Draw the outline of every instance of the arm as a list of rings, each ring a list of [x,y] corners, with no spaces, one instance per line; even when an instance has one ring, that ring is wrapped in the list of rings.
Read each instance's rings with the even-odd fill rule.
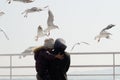
[[[70,55],[67,53],[65,54],[66,58],[66,64],[64,70],[65,74],[67,72],[70,66]]]
[[[45,58],[48,58],[46,59],[51,60],[60,59],[60,60],[64,58],[64,57],[63,53],[62,55],[60,54],[54,55],[50,53],[48,52],[50,51],[46,51],[45,54]]]

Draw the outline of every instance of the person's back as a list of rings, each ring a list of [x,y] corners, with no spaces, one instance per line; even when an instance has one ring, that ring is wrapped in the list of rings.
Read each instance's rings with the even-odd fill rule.
[[[39,50],[40,51],[34,54],[35,62],[36,60],[35,66],[37,73],[37,78],[39,74],[39,77],[43,80],[50,80],[48,72],[47,68],[48,70],[49,58],[51,58],[47,56],[49,56],[46,49],[43,47]]]
[[[37,75],[37,80],[51,80],[49,76],[48,70],[48,66],[50,61],[55,59],[55,57],[54,56],[50,54],[50,49],[54,48],[53,47],[54,41],[52,39],[46,40],[45,39],[45,43],[44,46],[36,48],[34,51],[35,66],[35,68],[37,73],[36,77]]]
[[[44,45],[44,46],[36,48],[35,50],[34,48],[34,54],[35,64],[35,68],[37,73],[36,78],[37,76],[37,80],[52,80],[49,75],[48,71],[49,65],[50,62],[51,64],[54,60],[58,59],[62,60],[60,59],[63,59],[63,55],[58,54],[56,55],[51,54],[54,44],[54,40],[50,38],[51,39],[46,39]]]
[[[66,74],[69,68],[70,64],[70,56],[66,51],[65,53],[66,45],[63,43],[64,42],[60,40],[62,39],[57,39],[55,42],[54,46],[54,50],[52,54],[56,55],[60,53],[64,55],[64,58],[61,60],[58,59],[54,60],[51,64],[50,62],[49,70],[50,76],[52,80],[67,80],[67,74]]]

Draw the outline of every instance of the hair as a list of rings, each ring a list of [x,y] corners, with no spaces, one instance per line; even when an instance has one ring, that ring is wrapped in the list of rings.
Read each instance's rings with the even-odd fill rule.
[[[34,53],[38,53],[42,50],[49,50],[54,48],[54,39],[50,38],[49,39],[45,39],[44,44],[43,46],[36,47],[33,51]]]

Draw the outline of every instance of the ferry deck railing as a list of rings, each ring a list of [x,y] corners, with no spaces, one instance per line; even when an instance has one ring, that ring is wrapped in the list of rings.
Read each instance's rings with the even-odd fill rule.
[[[116,76],[120,76],[120,74],[116,74],[115,68],[118,67],[120,67],[120,65],[116,65],[115,62],[116,64],[116,59],[115,55],[120,54],[120,52],[81,52],[83,53],[79,52],[81,53],[70,53],[71,57],[73,55],[112,55],[112,64],[110,65],[78,65],[80,64],[76,65],[70,65],[71,68],[79,68],[84,67],[82,68],[89,67],[97,67],[95,68],[100,67],[108,67],[112,68],[112,74],[68,74],[68,76],[112,76],[113,78],[111,79],[116,80]],[[10,65],[8,66],[4,66],[0,65],[0,69],[9,69],[10,70],[9,75],[0,75],[0,77],[4,77],[8,76],[10,79],[11,80],[12,80],[12,77],[15,76],[36,76],[34,75],[13,75],[12,73],[12,69],[15,68],[35,68],[35,66],[13,66],[12,64],[12,60],[14,56],[19,56],[22,54],[0,54],[0,57],[9,57],[10,60],[9,61]],[[32,53],[31,55],[27,55],[29,56],[33,56]]]

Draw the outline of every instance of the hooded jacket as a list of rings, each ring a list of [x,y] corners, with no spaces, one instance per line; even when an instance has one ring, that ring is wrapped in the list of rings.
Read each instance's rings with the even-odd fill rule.
[[[48,67],[49,63],[50,63],[57,58],[54,57],[54,55],[50,54],[48,50],[49,49],[43,46],[41,47],[39,47],[34,50],[34,54],[35,64],[35,68],[37,73],[40,77],[42,80],[51,80],[48,72]]]
[[[59,53],[60,53],[64,55],[64,58],[61,60],[57,59],[52,62],[49,67],[49,71],[51,79],[54,80],[67,80],[67,74],[66,74],[70,66],[70,56],[66,51],[65,53],[65,49],[68,47],[65,45],[65,41],[64,40],[60,38],[61,39],[56,39],[54,46],[54,51],[51,53],[54,55],[58,54]]]

